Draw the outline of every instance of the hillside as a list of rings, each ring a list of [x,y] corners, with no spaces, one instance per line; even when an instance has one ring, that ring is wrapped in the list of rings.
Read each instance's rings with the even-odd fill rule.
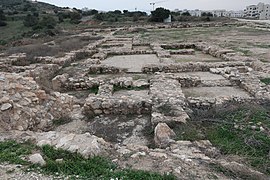
[[[50,36],[55,35],[60,33],[62,29],[66,27],[70,28],[74,24],[76,24],[80,21],[78,21],[81,17],[80,13],[75,9],[63,8],[52,5],[47,3],[39,2],[31,2],[24,0],[1,0],[0,11],[0,29],[2,33],[0,35],[0,45],[5,46],[9,46],[15,41],[20,40],[24,38],[31,38],[34,34],[36,38],[37,37],[43,37],[48,35]],[[1,51],[4,47],[0,48]]]

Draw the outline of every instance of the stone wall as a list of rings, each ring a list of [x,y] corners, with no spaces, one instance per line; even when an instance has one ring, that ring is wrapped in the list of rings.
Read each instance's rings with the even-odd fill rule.
[[[10,73],[6,73],[0,72],[0,92],[1,90],[0,99],[0,122],[1,126],[0,127],[6,130],[16,129],[17,130],[42,130],[50,128],[53,120],[63,117],[68,117],[72,114],[74,102],[72,97],[65,94],[56,93],[48,94],[43,90],[40,89],[39,85],[35,82],[33,78],[29,77],[24,77],[18,74]]]
[[[114,67],[115,66],[101,65],[93,65],[89,67],[88,75],[89,74],[116,74],[123,73],[127,71],[127,69]]]
[[[235,62],[219,62],[213,63],[193,62],[174,64],[149,64],[145,65],[142,69],[142,72],[145,73],[151,74],[157,72],[173,73],[188,72],[194,72],[199,71],[206,72],[210,70],[210,68],[220,68],[228,66],[228,67],[241,66],[248,66],[252,64],[248,62],[237,61]]]
[[[152,115],[151,120],[152,124],[154,127],[159,123],[166,123],[168,124],[177,122],[178,123],[185,123],[186,121],[189,117],[184,110],[183,107],[185,107],[185,97],[183,93],[182,92],[181,85],[178,81],[173,79],[167,78],[162,74],[159,74],[154,77],[150,82],[150,93],[153,105],[152,108]]]
[[[151,110],[152,102],[148,99],[144,99],[140,97],[137,97],[134,95],[127,97],[128,96],[123,96],[120,98],[118,97],[98,95],[96,96],[90,96],[87,98],[83,108],[83,113],[89,117],[96,116],[103,114],[108,114],[106,115],[112,114],[116,115],[143,114],[150,114]]]

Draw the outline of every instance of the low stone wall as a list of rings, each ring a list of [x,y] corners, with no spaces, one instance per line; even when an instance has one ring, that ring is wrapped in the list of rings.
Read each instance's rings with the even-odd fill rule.
[[[236,62],[227,62],[207,63],[200,62],[192,63],[192,62],[177,64],[149,64],[145,65],[142,69],[142,72],[145,73],[151,74],[157,72],[173,73],[188,72],[192,72],[201,71],[206,72],[210,70],[210,68],[220,68],[228,66],[228,67],[241,66],[249,66],[252,64],[248,62],[244,62],[238,61]]]
[[[250,57],[244,56],[242,56],[244,55],[231,49],[225,49],[218,46],[208,45],[210,44],[204,43],[197,43],[195,46],[196,49],[201,51],[206,54],[208,54],[214,57],[220,58],[226,61],[254,61],[258,60]]]
[[[206,110],[215,109],[221,108],[229,104],[240,104],[253,102],[254,104],[255,100],[255,99],[251,97],[249,98],[245,98],[233,96],[230,97],[218,98],[196,97],[191,97],[187,98],[187,102],[190,108],[197,111],[202,111]],[[260,102],[260,100],[257,101]]]
[[[178,123],[185,123],[186,121],[189,117],[185,111],[184,111],[183,107],[185,107],[185,97],[183,93],[182,94],[181,84],[176,80],[168,78],[165,77],[164,74],[159,74],[161,75],[156,75],[150,82],[150,93],[153,105],[152,109],[152,113],[151,122],[153,126],[157,126],[156,125],[161,122],[164,122],[168,124],[177,122]]]
[[[153,54],[155,53],[151,50],[126,50],[126,51],[124,50],[122,51],[109,51],[107,52],[109,56],[115,56],[120,55],[118,56],[123,55],[132,55],[147,54]]]
[[[173,55],[195,55],[195,50],[193,49],[182,49],[180,50],[169,50],[170,54]]]
[[[201,78],[198,76],[180,75],[182,76],[175,76],[171,78],[173,78],[177,80],[178,80],[181,85],[181,87],[187,87],[185,88],[192,87],[196,87],[202,84]]]
[[[115,74],[124,73],[128,70],[127,69],[112,67],[114,66],[102,65],[93,65],[89,67],[88,75],[89,74]]]
[[[173,49],[177,50],[178,49],[194,49],[196,47],[194,43],[182,43],[178,44],[165,44],[159,45],[164,49],[169,49],[167,50]]]
[[[193,97],[189,97],[188,99],[187,97],[187,101],[188,103],[190,108],[195,108],[199,109],[206,110],[213,108],[216,104],[217,103],[217,99],[215,98],[202,98],[204,97],[197,98]]]
[[[269,86],[266,85],[260,81],[260,80],[252,68],[245,66],[241,66],[239,67],[231,67],[211,69],[211,71],[217,73],[221,74],[226,78],[230,80],[233,83],[237,84],[246,91],[257,99],[268,100],[270,100],[270,91]]]
[[[101,96],[109,96],[107,97],[112,96],[113,92],[113,87],[115,86],[108,84],[103,84],[99,86],[98,95]]]
[[[106,115],[112,114],[116,115],[143,114],[150,114],[152,105],[151,101],[146,99],[142,99],[141,97],[131,96],[118,98],[120,97],[106,96],[89,96],[86,100],[83,109],[84,114],[91,117],[93,116],[97,116],[103,114],[108,114]]]

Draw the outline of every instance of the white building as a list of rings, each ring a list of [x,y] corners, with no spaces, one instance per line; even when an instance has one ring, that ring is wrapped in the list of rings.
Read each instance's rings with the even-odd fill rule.
[[[257,5],[250,5],[249,7],[248,5],[244,11],[245,17],[250,18],[254,18],[255,19],[259,17],[259,14]]]
[[[270,4],[259,3],[257,6],[258,6],[259,18],[261,20],[266,20],[270,19]]]
[[[210,11],[213,15],[215,17],[225,17],[226,11],[227,10],[212,10],[214,11]]]
[[[236,18],[240,18],[244,17],[245,13],[244,15],[244,11],[227,11],[225,14],[226,17]]]
[[[245,17],[250,18],[258,19],[263,20],[265,20],[270,19],[270,4],[259,3],[258,5],[253,5],[247,6],[245,10],[244,9]]]
[[[188,10],[188,12],[189,12],[191,16],[201,17],[202,13],[202,11],[198,9],[194,9],[196,10]]]

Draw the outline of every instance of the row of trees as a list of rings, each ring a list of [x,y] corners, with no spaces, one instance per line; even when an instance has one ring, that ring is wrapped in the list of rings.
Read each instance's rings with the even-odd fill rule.
[[[128,18],[132,18],[133,21],[137,21],[142,17],[147,17],[147,13],[146,12],[138,11],[129,12],[128,10],[124,10],[123,13],[119,10],[115,10],[115,11],[104,12],[96,13],[95,12],[94,17],[96,20],[103,21],[118,21],[119,18],[124,18],[124,17]]]
[[[56,15],[58,16],[46,15],[41,18],[38,12],[35,12],[31,14],[27,14],[27,15],[24,20],[24,25],[27,27],[31,27],[34,29],[45,29],[43,28],[50,29],[54,29],[58,22],[59,23],[64,22],[64,19],[70,19],[70,22],[76,24],[78,24],[79,23],[81,18],[81,14],[77,12],[68,12],[70,13],[60,12]]]

